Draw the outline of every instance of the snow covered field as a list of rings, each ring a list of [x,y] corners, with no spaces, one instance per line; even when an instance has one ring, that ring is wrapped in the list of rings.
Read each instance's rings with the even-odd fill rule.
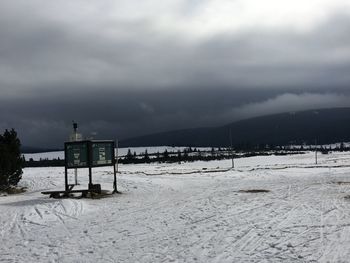
[[[24,194],[0,197],[0,230],[1,235],[0,262],[350,262],[350,199],[345,198],[350,194],[350,153],[335,153],[319,156],[319,165],[314,165],[314,153],[308,153],[303,155],[255,157],[236,159],[236,169],[230,170],[231,160],[174,164],[159,164],[125,165],[119,167],[118,186],[122,194],[100,199],[52,199],[39,193],[44,190],[63,190],[64,168],[25,168],[21,185],[29,188]],[[104,189],[112,189],[112,167],[94,168],[94,183],[101,183]],[[79,170],[79,181],[84,189],[87,184],[87,170]],[[259,193],[248,193],[241,190],[265,189],[271,192]]]

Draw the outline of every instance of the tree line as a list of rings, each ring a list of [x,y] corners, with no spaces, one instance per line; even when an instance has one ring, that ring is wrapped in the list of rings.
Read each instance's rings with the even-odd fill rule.
[[[343,142],[335,146],[318,146],[314,145],[288,146],[278,146],[266,144],[251,145],[248,143],[234,146],[234,151],[230,148],[213,148],[206,150],[189,147],[182,150],[170,151],[166,149],[162,152],[150,153],[146,150],[142,153],[138,154],[129,149],[126,155],[118,158],[118,162],[124,164],[151,163],[157,162],[162,163],[167,162],[172,163],[179,162],[177,163],[185,162],[218,160],[247,157],[261,155],[285,155],[317,150],[326,155],[330,151],[350,151],[350,147]],[[64,166],[64,159],[57,158],[52,160],[46,159],[41,159],[37,161],[32,159],[25,160],[20,151],[21,142],[17,136],[17,132],[13,129],[7,130],[2,134],[0,134],[0,191],[5,191],[9,188],[18,184],[22,177],[23,167],[39,167]]]
[[[263,145],[261,144],[249,149],[239,149],[235,148],[232,152],[230,148],[213,148],[206,150],[189,147],[182,150],[170,151],[166,149],[162,152],[150,153],[146,150],[142,153],[133,152],[129,148],[126,155],[118,158],[118,163],[125,164],[156,163],[175,163],[199,161],[208,161],[247,157],[267,155],[284,155],[302,153],[306,151],[315,151],[316,146],[279,146]],[[56,166],[60,167],[65,165],[64,159],[57,158],[53,159],[47,159],[33,160],[31,157],[29,160],[25,160],[24,167],[54,167]],[[324,154],[326,154],[331,151],[350,151],[350,147],[346,146],[343,142],[336,146],[317,146],[318,151]]]
[[[262,155],[283,155],[301,153],[308,151],[315,151],[316,147],[319,152],[326,154],[331,151],[349,151],[350,147],[345,145],[343,142],[336,146],[323,146],[307,145],[295,146],[291,145],[283,146],[278,146],[266,144],[259,144],[248,147],[248,144],[244,144],[240,147],[235,145],[234,149],[220,147],[208,149],[203,149],[188,147],[181,150],[177,150],[173,151],[165,149],[163,152],[149,153],[146,149],[145,152],[139,153],[134,152],[128,149],[127,154],[118,158],[118,163],[125,164],[154,163],[162,163],[169,162],[167,163],[202,161],[221,160],[226,159],[248,157]],[[34,161],[31,157],[29,160],[25,160],[25,167],[47,167],[64,166],[65,164],[64,159],[57,158],[48,160],[47,158]]]

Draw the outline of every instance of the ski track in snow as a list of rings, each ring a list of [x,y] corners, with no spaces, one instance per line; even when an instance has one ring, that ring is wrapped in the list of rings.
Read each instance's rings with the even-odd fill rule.
[[[122,194],[100,199],[52,199],[40,194],[43,190],[63,189],[64,173],[63,168],[26,168],[21,183],[29,189],[23,194],[0,197],[0,235],[2,240],[0,262],[348,262],[350,255],[350,199],[345,198],[350,192],[350,153],[336,153],[319,156],[319,166],[314,165],[313,153],[303,155],[254,157],[235,160],[236,169],[229,169],[230,161],[221,161],[172,164],[125,165],[120,167],[118,187]],[[111,168],[94,168],[94,183],[101,183],[104,189],[111,189],[113,179]],[[80,170],[79,176],[80,187],[86,187],[88,180],[86,170]],[[239,190],[266,189],[271,192],[259,193],[244,193]]]

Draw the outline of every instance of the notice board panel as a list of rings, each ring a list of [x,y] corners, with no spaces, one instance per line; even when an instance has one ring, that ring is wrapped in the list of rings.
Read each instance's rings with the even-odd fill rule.
[[[92,141],[91,144],[92,163],[91,164],[92,167],[105,166],[109,166],[114,164],[114,142],[112,141]]]
[[[65,157],[66,167],[69,168],[84,168],[89,167],[89,142],[87,141],[78,141],[80,142],[75,142],[65,143]]]

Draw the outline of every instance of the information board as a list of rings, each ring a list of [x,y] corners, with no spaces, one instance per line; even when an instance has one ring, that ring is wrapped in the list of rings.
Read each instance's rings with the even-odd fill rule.
[[[114,163],[114,142],[112,141],[107,141],[97,142],[92,141],[91,143],[92,159],[92,164],[91,162],[92,167],[101,166],[106,166],[113,165]]]
[[[78,141],[76,142],[65,142],[65,160],[67,169],[74,168],[83,168],[103,166],[113,166],[115,157],[114,150],[114,141]]]
[[[69,168],[80,168],[89,167],[89,145],[88,141],[79,141],[81,142],[77,142],[67,143],[65,145],[65,153],[66,167]]]

